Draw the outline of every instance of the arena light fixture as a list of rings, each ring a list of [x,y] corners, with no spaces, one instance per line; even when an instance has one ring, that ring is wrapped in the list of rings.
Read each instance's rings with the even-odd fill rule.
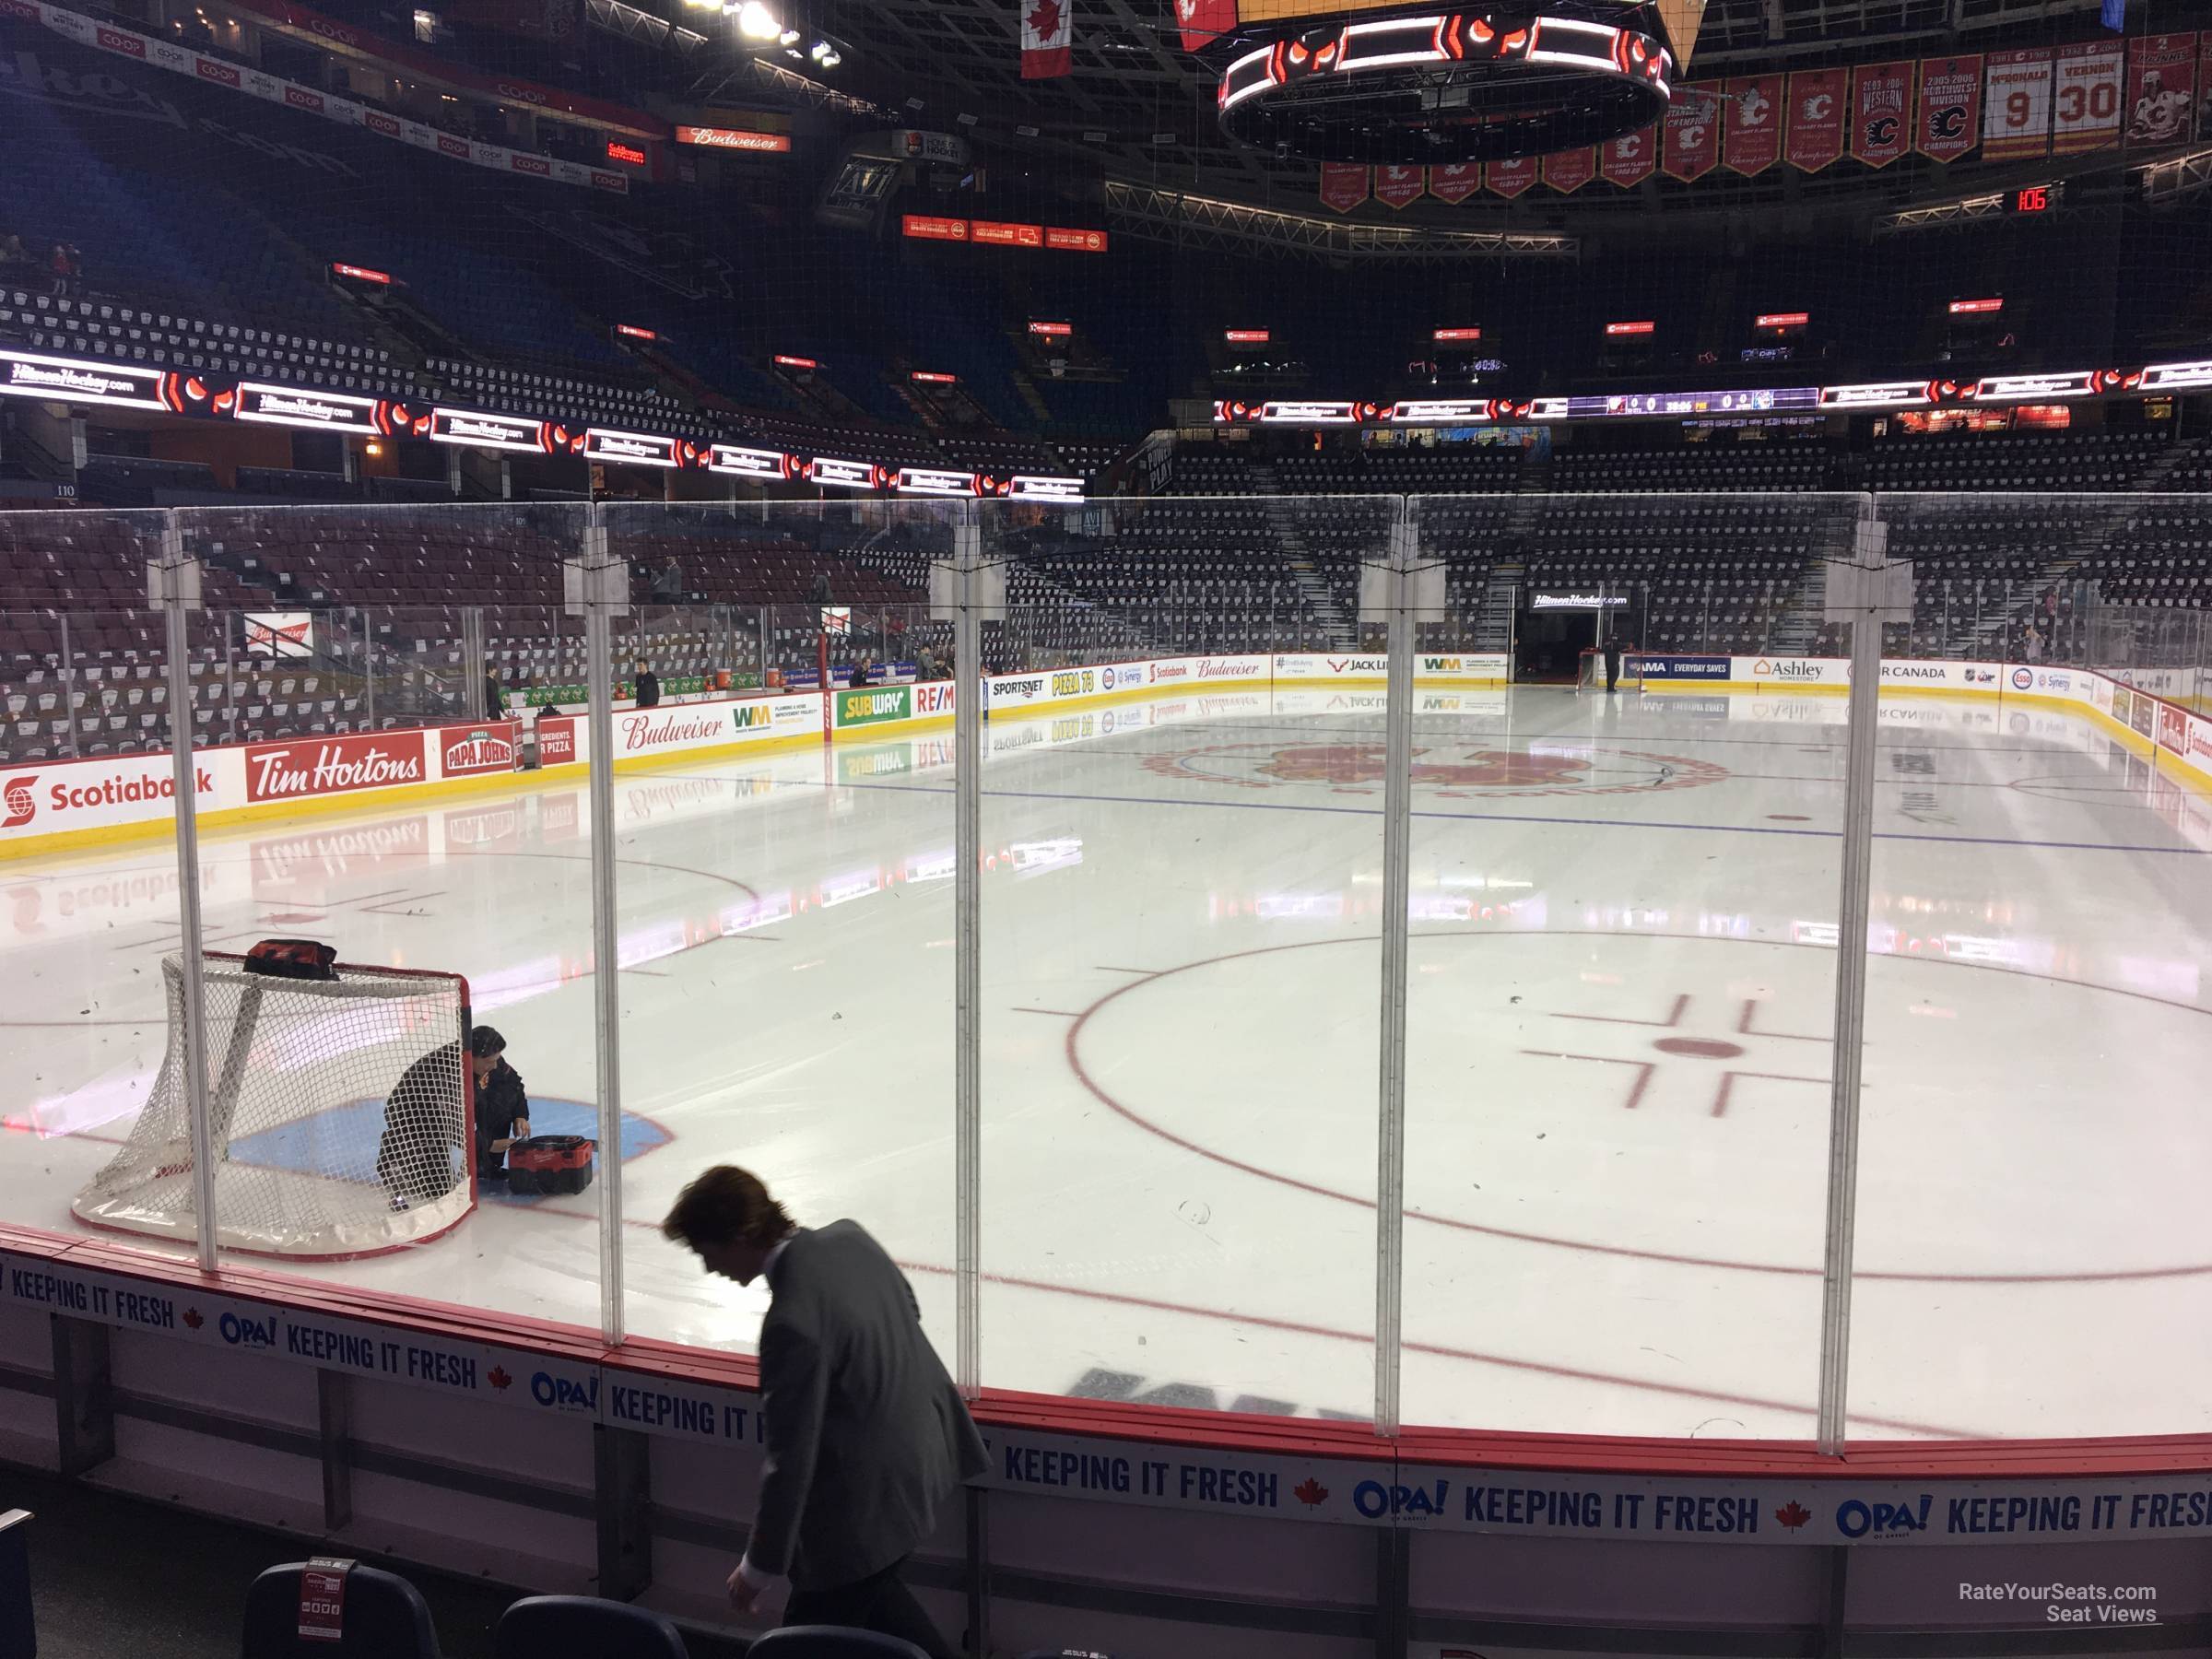
[[[745,0],[737,12],[738,31],[747,39],[764,42],[776,40],[782,32],[782,25],[760,0]]]

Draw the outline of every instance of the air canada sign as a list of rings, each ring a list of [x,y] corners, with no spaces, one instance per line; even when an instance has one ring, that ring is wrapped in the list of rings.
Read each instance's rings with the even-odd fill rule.
[[[251,746],[245,756],[247,797],[250,802],[284,801],[428,782],[426,734],[418,731],[353,735]]]

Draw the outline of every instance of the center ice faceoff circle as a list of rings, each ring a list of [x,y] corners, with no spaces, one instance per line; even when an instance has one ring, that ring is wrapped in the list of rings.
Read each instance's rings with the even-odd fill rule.
[[[1453,929],[1413,935],[1408,991],[1406,1206],[1410,1225],[1460,1237],[1478,1260],[1530,1250],[1636,1260],[1700,1273],[1818,1277],[1824,1217],[1835,953],[1779,941]],[[2206,1041],[2206,1012],[2114,989],[1919,958],[1877,958],[1870,963],[1856,1259],[1864,1278],[2009,1284],[2212,1274],[2212,1214],[2200,1201],[2205,1171],[2172,1149],[2193,1144],[2187,1090],[2118,1087],[2115,1055],[2186,1052]],[[1313,940],[1206,959],[1131,982],[1085,1009],[1067,1037],[1067,1057],[1087,1088],[1130,1124],[1230,1170],[1325,1203],[1372,1205],[1378,946],[1372,938]],[[1163,1021],[1205,1040],[1162,1041]]]
[[[1462,744],[1419,744],[1413,748],[1412,777],[1416,789],[1447,798],[1643,793],[1701,787],[1728,780],[1729,769],[1712,761],[1628,747],[1562,739],[1510,750]],[[1145,769],[1164,777],[1251,789],[1321,789],[1338,794],[1381,795],[1385,773],[1385,746],[1369,742],[1242,742],[1200,746],[1142,757]]]

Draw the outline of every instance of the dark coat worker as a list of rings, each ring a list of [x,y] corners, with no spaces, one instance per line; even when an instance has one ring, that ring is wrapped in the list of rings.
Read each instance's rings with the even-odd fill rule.
[[[953,1654],[898,1574],[906,1558],[935,1532],[942,1505],[989,1465],[981,1436],[922,1327],[912,1287],[881,1246],[855,1222],[841,1219],[819,1229],[798,1229],[755,1175],[724,1165],[707,1171],[682,1192],[663,1227],[665,1236],[691,1246],[708,1270],[747,1284],[765,1274],[772,1297],[759,1340],[767,1460],[748,1547],[728,1583],[733,1605],[748,1612],[773,1581],[788,1575],[793,1590],[783,1616],[786,1624],[847,1625],[904,1638],[937,1659]]]

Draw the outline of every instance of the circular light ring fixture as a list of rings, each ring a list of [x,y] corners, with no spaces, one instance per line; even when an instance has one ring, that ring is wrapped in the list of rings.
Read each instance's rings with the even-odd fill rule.
[[[1220,124],[1232,140],[1313,159],[1371,164],[1450,164],[1540,155],[1604,142],[1657,121],[1671,100],[1675,60],[1656,33],[1564,9],[1542,14],[1424,11],[1378,18],[1370,14],[1293,35],[1282,34],[1230,61],[1217,90]]]

